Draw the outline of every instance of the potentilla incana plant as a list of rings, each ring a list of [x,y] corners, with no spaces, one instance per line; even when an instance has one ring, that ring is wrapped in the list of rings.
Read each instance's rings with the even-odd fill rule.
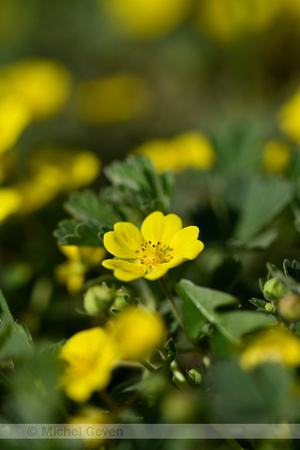
[[[50,413],[42,416],[45,423],[50,420],[74,424],[83,423],[202,423],[223,421],[253,423],[263,421],[296,419],[300,398],[297,388],[300,359],[300,265],[295,261],[284,260],[283,271],[269,264],[267,278],[260,280],[261,294],[251,299],[249,304],[242,302],[233,287],[242,269],[242,263],[236,255],[229,255],[230,246],[218,252],[215,243],[205,239],[209,235],[204,215],[173,213],[174,184],[181,181],[173,172],[157,172],[149,159],[140,156],[114,163],[105,170],[111,184],[98,194],[90,190],[72,193],[65,206],[71,217],[62,221],[55,232],[60,250],[68,259],[55,267],[55,274],[69,295],[68,311],[73,310],[70,329],[64,331],[63,341],[35,346],[28,332],[14,320],[3,297],[0,298],[3,343],[1,347],[3,386],[14,391],[15,382],[19,396],[29,392],[37,405],[48,403]],[[266,216],[270,221],[279,203],[284,207],[291,194],[285,183],[267,179],[253,184],[248,180],[254,199],[268,197],[271,207],[265,214],[253,217],[253,198],[245,195],[231,245],[249,256],[253,250],[247,240],[251,230],[254,245],[266,248],[275,236],[264,230]],[[189,178],[195,177],[196,183],[205,176],[197,167],[187,172]],[[231,178],[224,195],[231,206],[233,184]],[[6,374],[13,367],[14,375]],[[210,271],[211,279],[203,277]],[[106,441],[108,449],[114,443]]]

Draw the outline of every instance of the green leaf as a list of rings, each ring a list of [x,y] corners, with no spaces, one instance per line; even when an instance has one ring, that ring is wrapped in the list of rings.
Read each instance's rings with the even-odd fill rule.
[[[1,328],[0,332],[1,340],[1,350],[0,354],[2,359],[6,357],[12,357],[15,351],[19,354],[26,351],[32,350],[32,339],[30,334],[26,327],[20,324],[15,323],[3,294],[0,289],[0,306]]]
[[[101,245],[101,238],[106,230],[102,228],[102,230],[96,225],[92,223],[87,223],[81,222],[77,220],[63,220],[58,225],[58,229],[54,231],[54,236],[58,238],[58,244],[61,245],[93,246],[97,246]]]
[[[126,206],[144,214],[156,210],[161,210],[166,213],[169,212],[174,189],[174,176],[170,172],[159,175],[150,160],[142,156],[128,158],[124,161],[115,161],[108,167],[104,171],[112,186],[108,188],[104,191],[104,196],[106,200],[122,206]]]
[[[99,199],[95,193],[89,190],[85,190],[85,191],[73,193],[65,204],[65,208],[74,218],[84,222],[90,222],[96,224],[100,228],[104,226],[112,227],[114,223],[114,219],[111,212],[106,204]]]
[[[183,320],[185,327],[185,331],[187,338],[193,341],[197,341],[205,334],[208,322],[206,318],[199,310],[196,306],[191,300],[188,299],[183,302],[182,310],[183,314]]]
[[[246,241],[252,238],[274,219],[277,214],[290,202],[292,195],[292,191],[291,184],[286,180],[275,176],[265,177],[252,176],[246,179],[248,185],[244,185],[239,194],[238,191],[238,186],[236,186],[235,195],[240,195],[239,206],[241,209],[241,214],[235,230],[234,237],[239,240]]]
[[[85,191],[73,193],[65,204],[65,209],[72,215],[73,219],[61,221],[58,225],[59,228],[54,232],[54,236],[58,238],[59,245],[95,246],[101,245],[101,240],[105,232],[111,230],[115,220],[113,214],[108,206],[96,196],[96,194],[86,189]]]
[[[238,300],[229,294],[207,288],[200,287],[187,280],[182,280],[176,285],[177,291],[184,301],[183,311],[184,317],[184,322],[187,328],[187,333],[190,326],[194,331],[197,327],[197,323],[203,323],[203,318],[215,325],[222,334],[230,341],[238,344],[244,334],[265,326],[275,324],[275,319],[268,314],[251,311],[222,311],[221,308],[238,305]],[[185,302],[192,302],[194,306],[194,315],[186,315]]]
[[[232,357],[216,361],[209,370],[206,382],[211,388],[211,393],[208,397],[209,402],[208,407],[222,420],[232,423],[266,423],[275,421],[287,420],[299,407],[299,398],[293,393],[293,379],[290,371],[278,364],[265,363],[259,366],[252,371],[246,372],[242,370],[237,360]]]
[[[264,300],[259,299],[255,298],[253,298],[248,301],[255,306],[255,307],[265,309],[265,306],[267,302]]]
[[[262,250],[268,248],[276,238],[278,234],[278,231],[274,229],[271,228],[264,231],[257,235],[247,242],[236,241],[232,240],[231,243],[237,247],[240,247],[251,250],[262,249]]]
[[[174,343],[173,338],[170,338],[167,342],[165,346],[165,348],[167,355],[168,361],[171,363],[176,357],[176,349]]]

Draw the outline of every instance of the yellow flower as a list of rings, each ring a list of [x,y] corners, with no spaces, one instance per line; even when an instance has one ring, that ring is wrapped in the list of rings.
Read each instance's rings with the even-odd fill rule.
[[[18,99],[29,111],[33,119],[42,119],[53,114],[57,113],[66,101],[70,93],[71,87],[71,78],[69,73],[66,68],[57,62],[44,59],[28,59],[18,61],[10,66],[4,67],[0,73],[0,95],[11,93],[15,95]]]
[[[66,192],[74,190],[90,184],[99,174],[101,167],[101,162],[95,154],[84,149],[59,147],[50,146],[41,148],[34,152],[28,163],[29,171],[32,175],[31,179],[24,181],[17,186],[23,198],[21,213],[27,213],[39,209],[56,197],[61,192]],[[68,176],[64,175],[68,172]]]
[[[15,145],[19,138],[21,134],[28,125],[31,119],[31,115],[28,109],[16,96],[12,95],[7,95],[0,97],[0,154]]]
[[[63,284],[66,284],[68,291],[74,294],[82,290],[85,280],[85,275],[90,267],[98,265],[103,258],[106,252],[104,248],[100,247],[96,247],[66,245],[62,246],[59,246],[60,250],[67,256],[68,260],[56,267],[55,273],[58,281]]]
[[[191,0],[104,0],[100,0],[98,4],[103,5],[112,23],[117,31],[127,35],[143,39],[150,39],[158,35],[167,33],[176,27],[185,20],[189,12],[192,3]]]
[[[163,320],[159,314],[143,309],[133,307],[129,307],[116,315],[111,322],[109,330],[113,345],[118,349],[120,359],[140,359],[145,357],[150,352],[156,348],[159,348],[165,336],[165,330]]]
[[[143,154],[151,160],[158,171],[162,172],[166,170],[171,170],[177,173],[183,169],[189,167],[201,170],[209,170],[215,165],[215,153],[207,137],[201,133],[195,132],[188,132],[179,135],[171,139],[152,140],[143,144],[133,151],[134,154]]]
[[[72,425],[74,426],[74,430],[82,429],[81,428],[82,423],[87,425],[86,432],[90,437],[85,437],[83,438],[87,447],[90,448],[95,448],[95,447],[99,449],[99,445],[104,443],[105,439],[104,437],[95,438],[97,435],[97,430],[100,424],[111,424],[114,420],[112,416],[105,411],[97,408],[84,405],[85,407],[78,413],[70,417],[68,421],[69,428],[73,429]],[[93,431],[93,425],[95,425],[95,429]]]
[[[199,234],[199,229],[195,226],[191,226],[183,228],[181,219],[176,214],[171,214],[164,216],[162,212],[157,211],[150,214],[143,222],[140,231],[134,224],[127,222],[119,222],[114,225],[114,231],[107,232],[104,236],[104,245],[108,252],[115,255],[115,259],[106,260],[101,263],[105,268],[114,270],[114,276],[123,281],[129,281],[144,277],[150,280],[156,280],[166,274],[168,270],[179,265],[185,261],[195,259],[204,248],[203,243],[197,239]]]
[[[266,143],[263,148],[263,168],[268,172],[281,174],[286,172],[286,171],[289,166],[291,159],[291,150],[288,144],[277,140],[273,140]]]
[[[84,330],[77,333],[70,338],[62,348],[59,355],[61,359],[65,361],[67,365],[60,381],[68,397],[78,402],[83,402],[88,400],[94,391],[100,390],[106,387],[109,382],[116,358],[116,353],[110,342],[109,334],[103,329],[99,327],[95,327],[88,330]]]
[[[279,119],[279,125],[282,131],[290,138],[294,140],[300,144],[300,129],[299,125],[300,103],[300,89],[299,87],[294,95],[286,101],[279,112],[278,121]]]
[[[266,0],[205,0],[199,3],[199,12],[196,20],[202,30],[209,35],[222,42],[230,42],[243,35],[258,33],[266,29],[274,20],[281,11],[283,4],[283,0],[274,0],[272,1]]]
[[[1,206],[0,211],[0,222],[4,220],[10,215],[16,213],[19,209],[22,201],[20,193],[16,190],[12,188],[2,187],[4,188],[0,188],[0,202]]]
[[[258,365],[267,362],[272,362],[292,367],[296,367],[300,365],[300,338],[281,328],[273,328],[266,331],[257,336],[253,343],[248,346],[243,352],[240,359],[240,365],[245,370],[253,369]]]
[[[147,84],[140,78],[132,74],[120,73],[111,76],[85,81],[79,85],[77,106],[79,119],[83,122],[89,124],[95,124],[102,123],[106,124],[125,121],[133,119],[143,114],[148,107],[150,99],[150,93]]]
[[[165,335],[165,329],[162,319],[157,313],[137,308],[130,307],[114,316],[106,329],[97,327],[79,332],[72,336],[61,349],[59,356],[66,364],[60,380],[60,384],[70,398],[78,402],[87,401],[93,392],[103,389],[108,385],[113,370],[120,359],[137,359],[144,358],[151,351],[160,346]]]

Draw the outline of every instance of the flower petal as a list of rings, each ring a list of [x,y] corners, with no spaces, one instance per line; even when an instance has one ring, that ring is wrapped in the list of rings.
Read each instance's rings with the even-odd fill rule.
[[[108,259],[110,260],[103,260],[102,264],[105,268],[114,270],[114,276],[118,279],[125,282],[134,280],[143,277],[146,271],[145,265],[137,264],[127,261],[116,259]]]
[[[152,267],[154,268],[143,277],[151,281],[156,280],[164,276],[168,271],[171,268],[170,263],[165,263],[158,266],[154,267]]]
[[[199,228],[195,226],[190,226],[182,229],[176,233],[171,242],[170,246],[173,250],[172,254],[174,257],[178,256],[182,256],[182,257],[190,260],[196,258],[204,248],[204,245],[202,241],[198,240]]]
[[[114,231],[107,232],[104,236],[103,241],[104,245],[108,252],[119,258],[127,258],[129,259],[137,257],[135,251],[140,248],[143,241],[142,235],[138,228],[134,225],[128,222],[119,222],[114,225]]]
[[[141,228],[141,232],[144,240],[151,241],[155,243],[160,242],[168,246],[174,236],[182,227],[182,221],[177,215],[173,214],[169,214],[165,216],[159,211],[155,211],[145,218],[142,224]]]

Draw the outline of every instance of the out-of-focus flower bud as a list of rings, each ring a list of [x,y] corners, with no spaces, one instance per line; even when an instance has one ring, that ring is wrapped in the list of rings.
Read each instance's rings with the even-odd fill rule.
[[[109,288],[106,284],[107,283],[103,283],[99,286],[93,286],[89,288],[85,294],[84,299],[84,308],[88,314],[93,315],[100,314],[104,312],[108,309],[115,298],[115,291],[113,288]]]
[[[166,422],[173,423],[188,423],[193,420],[197,412],[198,405],[197,402],[197,397],[191,393],[175,391],[168,393],[164,399],[161,408],[161,413],[163,418]]]
[[[272,304],[268,302],[268,303],[265,304],[265,309],[266,311],[271,313],[274,312],[274,308]]]
[[[115,299],[110,309],[111,312],[117,312],[121,311],[127,307],[131,302],[131,299],[129,291],[124,287],[121,287],[116,291],[115,295]]]
[[[202,379],[202,375],[199,369],[193,368],[187,372],[188,379],[191,384],[196,386],[201,384]]]
[[[282,297],[290,292],[280,281],[275,278],[272,278],[266,282],[264,286],[263,293],[266,299],[270,301],[277,300],[278,300]]]
[[[300,319],[300,296],[296,294],[292,293],[289,294],[281,298],[278,305],[278,310],[280,315],[284,318],[290,321],[299,321]]]

